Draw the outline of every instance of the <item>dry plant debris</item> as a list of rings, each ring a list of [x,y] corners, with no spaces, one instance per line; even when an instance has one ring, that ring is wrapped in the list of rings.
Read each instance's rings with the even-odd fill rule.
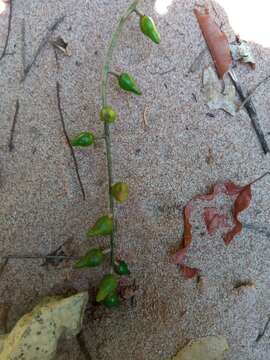
[[[225,111],[231,115],[235,115],[238,108],[236,97],[236,93],[235,88],[230,81],[224,81],[225,85],[224,91],[222,91],[222,85],[215,72],[212,67],[209,67],[204,70],[203,75],[203,92],[207,104],[210,109],[213,110],[221,109]]]
[[[202,32],[207,44],[215,64],[220,79],[223,79],[224,76],[228,71],[232,63],[229,43],[226,35],[220,29],[213,19],[209,16],[209,11],[207,8],[202,11],[195,7],[194,12],[196,16]]]
[[[175,264],[179,265],[183,276],[188,279],[195,277],[199,273],[199,269],[189,267],[184,264],[184,259],[192,242],[192,225],[190,221],[192,213],[197,204],[198,200],[206,203],[202,211],[202,218],[209,234],[212,235],[219,229],[228,229],[224,235],[224,241],[226,245],[229,245],[236,235],[242,231],[242,225],[238,218],[240,213],[249,207],[252,198],[251,185],[260,180],[270,173],[267,173],[262,176],[251,183],[243,186],[236,185],[231,181],[227,181],[224,183],[215,185],[213,189],[209,194],[196,196],[185,206],[183,215],[184,217],[184,230],[183,237],[180,249],[173,255],[172,259]],[[232,213],[232,219],[215,207],[211,206],[207,204],[221,194],[224,194],[228,196],[233,200]],[[232,226],[230,225],[231,219],[233,224]]]

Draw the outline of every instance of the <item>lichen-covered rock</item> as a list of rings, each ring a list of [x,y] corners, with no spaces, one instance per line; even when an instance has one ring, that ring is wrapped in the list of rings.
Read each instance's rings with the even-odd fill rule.
[[[170,360],[223,360],[225,352],[229,350],[229,347],[226,339],[222,336],[210,336],[208,337],[200,338],[192,341],[186,346],[178,352],[176,356]]]
[[[23,316],[8,335],[0,336],[0,360],[50,360],[54,359],[58,341],[61,336],[75,336],[80,332],[81,328],[84,311],[88,300],[88,294],[85,292],[66,298],[56,297],[46,298],[29,313]]]

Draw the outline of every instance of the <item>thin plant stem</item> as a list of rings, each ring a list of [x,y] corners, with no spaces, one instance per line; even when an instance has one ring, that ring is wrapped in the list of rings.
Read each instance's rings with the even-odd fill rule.
[[[114,77],[118,78],[119,76],[116,72],[110,71],[109,70],[109,74],[114,76]]]
[[[267,172],[263,174],[263,175],[256,179],[252,182],[249,184],[252,185],[263,179],[265,177],[269,175],[270,175],[270,172]]]
[[[101,98],[102,107],[107,106],[107,97],[108,79],[110,72],[110,67],[111,65],[113,52],[117,45],[119,37],[122,31],[124,25],[128,18],[135,9],[138,4],[140,0],[134,0],[120,19],[117,25],[115,30],[112,35],[105,59],[102,71]],[[111,138],[109,125],[105,120],[104,125],[104,129],[106,149],[107,166],[108,174],[108,188],[109,204],[110,212],[112,216],[113,220],[113,229],[112,233],[110,237],[110,244],[111,252],[110,256],[111,268],[113,268],[115,253],[114,255],[115,239],[115,216],[114,201],[113,197],[111,193],[111,187],[113,184],[113,178],[111,142]]]

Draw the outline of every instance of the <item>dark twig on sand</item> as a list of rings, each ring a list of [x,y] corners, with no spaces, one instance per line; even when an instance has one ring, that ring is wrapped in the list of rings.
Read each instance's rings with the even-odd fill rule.
[[[153,72],[149,71],[148,70],[149,74],[154,75],[158,75],[162,76],[170,73],[176,71],[176,67],[175,66],[171,68],[162,72]]]
[[[14,115],[11,129],[10,134],[9,145],[9,149],[10,153],[14,148],[14,146],[13,142],[15,129],[17,121],[19,109],[19,101],[17,98],[16,105],[15,113]]]
[[[1,274],[2,268],[5,266],[7,261],[10,260],[39,260],[37,259],[46,260],[77,260],[81,259],[81,256],[73,256],[55,255],[7,255],[9,256],[1,257],[0,258],[0,259],[4,259],[5,262],[4,263],[0,268],[0,276]]]
[[[263,337],[268,329],[268,328],[270,324],[270,316],[268,316],[268,319],[265,325],[263,330],[259,333],[255,341],[258,343]]]
[[[247,112],[251,120],[254,129],[260,142],[260,143],[265,154],[267,154],[270,150],[259,122],[258,116],[254,105],[251,99],[249,99],[244,105]],[[241,85],[237,78],[235,73],[234,72],[232,68],[228,73],[238,93],[241,100],[245,101],[246,97],[244,93]]]
[[[22,35],[22,47],[21,51],[22,59],[23,71],[23,75],[24,77],[26,66],[26,47],[25,30],[25,19],[23,19],[22,22],[21,37]]]
[[[26,78],[30,71],[32,67],[35,63],[37,59],[41,52],[48,42],[52,34],[63,21],[64,21],[65,17],[66,16],[61,16],[63,17],[58,18],[54,23],[47,31],[34,55],[33,59],[32,60],[29,65],[28,64],[24,70],[24,74],[21,80],[21,82],[25,81]]]
[[[82,194],[84,201],[86,197],[85,195],[85,192],[82,181],[80,176],[79,171],[77,160],[72,146],[68,135],[67,133],[63,115],[62,107],[61,106],[60,89],[60,85],[58,81],[56,82],[57,102],[58,108],[62,125],[64,134],[68,145],[70,149],[71,155],[73,159],[75,169],[78,181]]]
[[[2,53],[0,57],[0,61],[5,57],[9,41],[11,30],[12,15],[13,11],[13,0],[10,0],[9,7],[10,5],[9,13],[8,26],[7,30],[7,34],[4,47]]]
[[[252,91],[249,92],[247,97],[245,99],[240,105],[238,109],[239,112],[243,107],[244,107],[254,94],[259,87],[264,84],[270,79],[270,75],[269,75],[266,77],[257,84],[252,90]]]

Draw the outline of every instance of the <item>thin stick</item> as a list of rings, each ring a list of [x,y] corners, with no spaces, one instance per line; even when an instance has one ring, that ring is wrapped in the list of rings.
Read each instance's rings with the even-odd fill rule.
[[[263,174],[263,175],[256,179],[252,182],[248,185],[252,185],[261,180],[265,177],[269,175],[270,175],[270,172],[267,172]]]
[[[49,255],[9,255],[5,257],[0,257],[0,259],[4,259],[5,261],[12,260],[32,260],[36,259],[60,260],[78,260],[82,258],[82,256],[75,256]]]
[[[13,9],[13,0],[10,0],[10,4],[8,24],[7,34],[5,44],[3,50],[3,51],[0,57],[0,61],[5,57],[9,41],[11,30],[12,17]]]
[[[256,110],[254,105],[251,99],[249,99],[245,105],[246,110],[251,120],[254,129],[260,142],[260,143],[265,154],[267,154],[270,150],[265,138],[264,134],[261,128]],[[235,72],[231,69],[228,73],[240,97],[243,102],[246,98],[243,91],[242,87],[237,78]]]
[[[140,0],[134,0],[120,19],[116,27],[116,30],[113,32],[106,56],[102,71],[101,97],[102,108],[107,105],[107,94],[108,80],[110,69],[112,59],[113,51],[117,44],[119,36],[121,33],[124,25],[126,21],[130,15],[136,8]],[[113,269],[114,262],[115,232],[115,221],[114,200],[110,190],[113,183],[112,158],[111,145],[111,141],[109,125],[107,122],[104,122],[104,129],[106,149],[107,164],[108,176],[108,188],[109,206],[113,221],[113,230],[110,239],[111,257],[110,255],[111,268]]]
[[[84,201],[86,198],[85,192],[81,178],[79,172],[79,170],[77,160],[72,146],[68,135],[67,133],[63,115],[61,104],[60,91],[60,85],[58,81],[56,82],[57,102],[58,108],[62,125],[64,134],[68,145],[70,149],[71,155],[73,159],[75,169],[79,185],[82,193],[83,199]]]
[[[26,48],[25,31],[25,19],[23,19],[22,22],[22,31],[21,29],[22,37],[22,47],[21,51],[23,70],[23,74],[22,78],[23,77],[25,72],[26,66]]]
[[[32,67],[35,63],[38,57],[45,46],[48,42],[52,34],[63,21],[64,21],[65,17],[66,16],[61,16],[63,17],[58,18],[54,23],[47,31],[40,44],[35,54],[34,55],[33,59],[29,65],[27,66],[26,67],[24,71],[24,75],[22,79],[21,78],[21,82],[24,82]]]
[[[262,339],[270,324],[270,316],[268,316],[268,319],[264,327],[263,331],[259,333],[255,341],[258,342]]]
[[[9,145],[9,149],[10,153],[14,148],[14,146],[13,142],[15,129],[17,121],[19,110],[20,104],[19,106],[19,101],[17,98],[16,105],[15,113],[14,115],[11,129],[10,133],[10,137],[8,147]]]
[[[162,76],[170,73],[174,71],[176,71],[176,67],[174,65],[174,67],[167,70],[163,72],[155,72],[147,71],[152,75],[158,75]]]
[[[270,75],[268,75],[268,76],[259,82],[248,95],[245,99],[240,105],[238,109],[239,112],[248,102],[254,94],[259,87],[263,84],[267,82],[270,78]]]

